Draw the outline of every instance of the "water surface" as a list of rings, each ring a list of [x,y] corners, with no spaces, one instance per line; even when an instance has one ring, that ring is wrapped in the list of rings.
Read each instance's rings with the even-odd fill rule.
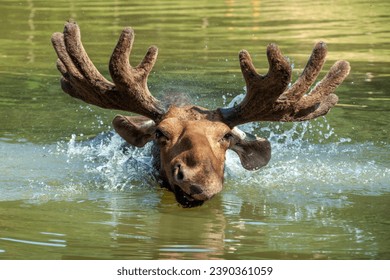
[[[390,259],[389,229],[390,179],[389,121],[390,111],[390,33],[390,4],[386,1],[315,1],[220,1],[72,1],[26,1],[4,0],[0,3],[1,19],[0,40],[0,259]],[[94,62],[104,75],[108,75],[109,56],[123,27],[131,26],[137,31],[131,62],[138,63],[150,44],[159,46],[159,58],[149,79],[150,89],[156,97],[182,92],[199,105],[214,108],[226,105],[236,96],[245,92],[236,54],[242,47],[251,52],[258,70],[264,74],[267,70],[265,47],[272,42],[276,42],[294,65],[294,80],[302,70],[316,41],[322,40],[328,43],[328,59],[322,74],[339,58],[351,62],[352,72],[337,92],[341,102],[324,118],[297,124],[264,123],[245,125],[243,129],[270,139],[274,155],[268,166],[256,172],[244,171],[235,155],[228,152],[225,190],[200,208],[183,209],[177,205],[172,194],[160,188],[153,177],[149,147],[122,152],[122,140],[112,132],[111,120],[118,112],[96,108],[72,99],[60,91],[58,72],[55,66],[56,56],[50,44],[51,33],[62,30],[65,21],[70,18],[76,20],[80,26],[85,47]]]

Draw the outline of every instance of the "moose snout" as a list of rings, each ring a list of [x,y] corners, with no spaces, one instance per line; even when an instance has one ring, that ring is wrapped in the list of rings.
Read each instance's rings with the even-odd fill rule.
[[[194,175],[194,171],[183,163],[175,163],[172,169],[172,172],[173,178],[176,184],[180,186],[186,193],[192,196],[200,196],[204,199],[202,195],[204,191],[202,187],[193,182],[195,176]]]

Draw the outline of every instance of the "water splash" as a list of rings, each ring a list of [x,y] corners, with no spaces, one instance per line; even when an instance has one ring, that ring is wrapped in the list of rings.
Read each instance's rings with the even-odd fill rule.
[[[153,175],[154,171],[152,166],[151,147],[151,143],[140,149],[126,144],[120,136],[112,132],[107,132],[100,134],[92,140],[81,142],[76,142],[76,135],[72,135],[68,143],[61,142],[57,148],[57,152],[61,152],[67,155],[67,163],[74,165],[75,163],[82,166],[84,177],[89,185],[99,189],[112,190],[121,190],[130,189],[136,186],[142,186],[149,185],[154,180]]]
[[[346,192],[377,195],[389,191],[390,168],[381,162],[381,158],[389,155],[389,151],[369,143],[359,144],[352,144],[350,140],[337,137],[327,120],[323,118],[317,121],[290,124],[270,124],[260,127],[256,124],[247,124],[240,128],[254,134],[258,134],[269,139],[273,148],[272,158],[268,166],[256,172],[245,171],[241,166],[238,157],[232,152],[227,152],[226,169],[227,184],[232,192],[237,192],[244,197],[248,194],[264,194],[276,201],[314,202],[331,203],[342,203]],[[116,133],[108,132],[99,135],[90,141],[78,142],[74,134],[68,143],[58,143],[57,152],[67,154],[67,163],[73,167],[78,166],[82,172],[73,176],[73,181],[80,180],[90,187],[112,191],[120,191],[134,188],[157,185],[153,175],[155,171],[152,166],[151,143],[141,149],[128,146]],[[241,194],[242,186],[246,186]]]
[[[361,195],[378,195],[390,191],[389,181],[390,177],[390,168],[374,161],[370,155],[364,156],[368,144],[362,145],[328,145],[306,145],[306,148],[281,150],[278,146],[274,151],[274,157],[266,168],[254,174],[240,174],[239,182],[254,187],[259,187],[275,192],[275,199],[283,201],[291,201],[291,196],[298,195],[305,200],[319,201],[325,198],[331,198],[343,199],[343,194],[349,193],[353,193]]]
[[[242,130],[269,139],[272,147],[272,159],[267,166],[255,172],[247,171],[242,168],[238,157],[231,151],[227,152],[225,194],[236,194],[240,198],[248,200],[261,197],[277,202],[303,204],[310,202],[317,203],[346,204],[348,193],[376,195],[390,191],[390,167],[388,161],[390,154],[387,144],[380,146],[370,143],[354,143],[349,139],[339,137],[324,117],[310,122],[292,123],[252,123],[239,126]],[[142,148],[131,147],[116,133],[110,131],[99,134],[91,140],[79,141],[77,135],[72,135],[69,141],[63,141],[53,145],[41,148],[31,146],[30,157],[37,159],[31,163],[25,162],[17,164],[28,173],[23,177],[28,178],[28,187],[18,191],[9,191],[6,193],[27,197],[37,200],[64,199],[74,199],[79,196],[92,195],[94,191],[102,190],[112,192],[133,191],[151,189],[158,185],[154,176],[156,171],[152,168],[151,143]],[[232,106],[242,99],[244,95],[239,95],[231,101],[228,106]],[[10,185],[9,190],[14,189],[16,185],[27,185],[23,180]],[[38,160],[37,154],[45,160]],[[24,154],[30,150],[24,149]]]
[[[259,125],[255,123],[246,124],[240,127],[244,131],[266,138],[271,142],[272,150],[272,158],[267,166],[255,172],[245,171],[240,165],[239,158],[232,152],[228,151],[226,160],[228,184],[232,186],[231,190],[247,200],[257,200],[261,197],[265,200],[287,204],[304,205],[308,204],[342,206],[349,203],[348,198],[349,194],[364,195],[378,195],[390,192],[390,168],[388,161],[390,154],[387,143],[384,147],[369,143],[353,143],[351,139],[338,136],[325,117],[308,122],[290,123],[268,123]],[[239,95],[230,102],[230,107],[241,101],[244,95]]]

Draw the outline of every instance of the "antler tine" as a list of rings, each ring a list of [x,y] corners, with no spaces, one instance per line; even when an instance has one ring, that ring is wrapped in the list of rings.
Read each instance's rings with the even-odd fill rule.
[[[309,59],[308,62],[299,78],[297,80],[290,88],[285,91],[281,97],[281,101],[284,98],[289,101],[294,102],[298,101],[307,91],[310,87],[315,81],[319,74],[324,64],[327,53],[327,45],[323,42],[318,42],[315,46]]]
[[[272,100],[277,99],[279,96],[285,89],[289,83],[291,78],[291,68],[288,62],[279,49],[275,44],[270,44],[267,48],[267,55],[269,66],[269,70],[267,74],[263,76],[257,73],[252,61],[250,54],[245,50],[240,51],[239,56],[241,70],[246,83],[248,95],[247,96],[247,100],[252,99],[254,94],[258,93],[262,95],[263,98],[270,98],[266,101],[272,102]]]
[[[119,91],[127,91],[132,90],[128,93],[134,98],[133,102],[140,105],[142,104],[148,106],[139,106],[140,111],[136,112],[142,115],[150,114],[148,113],[153,111],[154,115],[149,118],[156,119],[164,113],[164,111],[159,101],[152,96],[147,85],[147,79],[157,59],[158,49],[154,46],[150,46],[142,62],[136,67],[132,67],[129,62],[130,55],[134,40],[134,31],[130,28],[125,28],[122,32],[117,44],[110,59],[109,68],[111,76],[115,84]]]
[[[147,54],[143,60],[153,60],[153,64],[141,63],[142,69],[135,68],[130,71],[123,67],[118,67],[116,73],[112,74],[114,83],[107,80],[96,68],[86,53],[81,41],[80,30],[76,23],[69,22],[65,25],[63,33],[54,33],[52,37],[53,46],[56,51],[58,57],[57,66],[62,75],[61,84],[63,90],[71,96],[82,100],[90,104],[105,108],[123,110],[143,115],[157,121],[165,111],[158,101],[150,93],[147,86],[147,75],[151,70],[156,59],[150,59],[151,55]],[[117,56],[117,49],[121,50],[130,43],[124,34],[133,33],[131,29],[125,29],[122,33],[121,37],[113,54],[110,64],[110,71],[114,60],[118,64],[129,65],[128,59],[131,48],[132,41],[128,50],[127,56]],[[123,79],[131,80],[132,82],[125,84],[119,79],[120,75],[129,77]],[[133,35],[129,38],[133,40]],[[122,71],[125,73],[117,73]]]
[[[80,41],[80,34],[77,25],[73,23],[67,23],[64,28],[64,33],[57,32],[52,35],[52,43],[58,57],[57,63],[57,67],[63,76],[61,82],[62,89],[71,96],[82,100],[90,104],[96,105],[105,108],[115,108],[116,106],[102,95],[102,93],[113,92],[109,95],[113,95],[114,85],[103,77],[97,70],[86,54],[84,49]],[[94,95],[90,93],[94,91]]]
[[[247,94],[242,102],[233,108],[219,108],[225,123],[232,127],[240,124],[259,120],[259,118],[263,112],[268,110],[284,91],[290,82],[291,78],[291,68],[289,63],[275,44],[270,44],[267,48],[267,55],[269,66],[269,72],[265,75],[259,75],[254,66],[250,54],[245,50],[240,51],[239,56],[241,70],[246,83]]]
[[[337,61],[331,68],[325,77],[313,88],[308,95],[305,95],[299,100],[295,106],[294,119],[300,121],[309,120],[321,116],[325,115],[333,106],[337,104],[339,98],[333,93],[336,89],[343,81],[348,75],[350,71],[350,64],[346,61]]]
[[[64,33],[64,39],[67,52],[80,72],[87,82],[91,85],[95,83],[101,87],[102,85],[106,86],[113,87],[113,84],[103,77],[92,62],[88,56],[85,50],[81,41],[80,29],[77,24],[69,22],[65,25],[63,35]]]
[[[225,123],[231,127],[248,122],[255,121],[279,121],[288,122],[309,120],[326,114],[338,101],[338,97],[333,93],[335,90],[349,74],[350,68],[349,63],[345,61],[339,61],[334,64],[328,73],[322,80],[309,94],[305,95],[309,88],[314,83],[324,64],[327,51],[325,43],[319,42],[315,46],[306,66],[302,74],[290,88],[286,89],[287,85],[290,80],[291,70],[289,63],[282,55],[279,50],[275,45],[269,45],[267,53],[270,66],[269,72],[264,76],[258,75],[253,65],[249,55],[245,52],[240,52],[240,64],[243,75],[247,85],[247,94],[243,101],[235,107],[218,109]]]

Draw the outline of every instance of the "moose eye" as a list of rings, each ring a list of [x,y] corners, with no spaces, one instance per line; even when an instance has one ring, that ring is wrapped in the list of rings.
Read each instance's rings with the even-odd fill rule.
[[[166,137],[164,133],[159,129],[156,129],[155,134],[156,139],[159,139],[163,137]]]
[[[232,139],[233,135],[229,132],[225,134],[221,140],[221,141],[225,141],[228,142]]]
[[[166,143],[169,139],[167,135],[161,130],[160,129],[156,129],[155,134],[155,138],[159,144],[166,144]]]

